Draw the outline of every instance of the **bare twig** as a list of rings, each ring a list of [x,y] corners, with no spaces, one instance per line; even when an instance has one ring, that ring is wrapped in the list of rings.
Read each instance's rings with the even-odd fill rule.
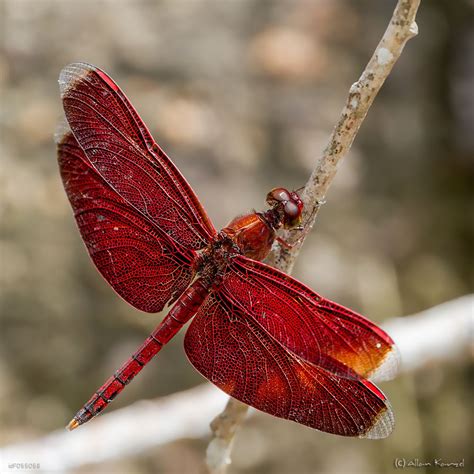
[[[267,262],[286,272],[290,273],[308,230],[313,227],[320,205],[324,202],[326,194],[338,168],[341,159],[347,154],[372,103],[402,52],[407,41],[419,33],[415,18],[421,0],[399,0],[386,30],[375,51],[358,81],[351,86],[347,100],[322,156],[318,160],[302,194],[302,198],[305,204],[305,213],[303,219],[307,227],[304,236],[295,232],[284,236],[285,240],[294,244],[291,248],[275,247]],[[230,454],[234,436],[239,424],[244,419],[248,406],[230,397],[225,409],[211,424],[214,436],[208,448],[208,467],[213,474],[223,474],[230,461]]]
[[[247,414],[249,406],[231,397],[228,400],[224,410],[211,422],[210,426],[213,433],[213,437],[207,447],[206,458],[207,465],[210,471],[215,473],[224,472],[227,465],[231,463],[230,456],[232,446],[236,431],[243,422]]]
[[[225,406],[227,395],[210,384],[204,384],[194,388],[152,401],[141,401],[101,416],[90,423],[71,433],[62,429],[37,439],[0,448],[0,473],[20,469],[12,464],[19,463],[39,463],[43,472],[64,472],[91,464],[126,458],[183,438],[203,438],[209,434],[208,421]],[[401,352],[401,373],[409,373],[427,366],[465,359],[473,354],[472,349],[474,295],[468,295],[432,308],[415,315],[391,319],[383,325],[395,340]],[[420,334],[427,336],[420,338]]]

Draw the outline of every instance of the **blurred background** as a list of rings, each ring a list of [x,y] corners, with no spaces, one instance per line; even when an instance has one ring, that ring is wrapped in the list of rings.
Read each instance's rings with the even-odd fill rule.
[[[163,316],[139,313],[116,296],[94,268],[81,241],[59,177],[52,135],[62,112],[57,82],[60,69],[72,61],[86,61],[104,68],[124,90],[158,141],[190,182],[218,229],[239,213],[263,208],[266,192],[274,186],[299,187],[305,183],[341,111],[350,85],[358,78],[387,25],[396,1],[351,0],[100,1],[0,0],[1,173],[1,274],[0,446],[30,440],[63,427],[98,386],[133,352]],[[347,159],[342,164],[313,231],[303,249],[293,274],[318,292],[381,323],[393,317],[412,314],[472,291],[472,187],[474,148],[474,2],[466,0],[423,0],[417,19],[420,33],[407,47],[374,104]],[[249,418],[237,436],[230,473],[383,473],[395,471],[393,458],[465,460],[467,473],[472,471],[470,453],[472,377],[469,359],[454,364],[433,366],[382,385],[392,402],[398,420],[394,435],[376,443],[330,436],[262,414]],[[183,331],[110,407],[108,412],[144,398],[155,398],[187,389],[204,381],[187,361],[182,346]],[[103,473],[203,473],[207,437],[199,440],[180,440],[130,458],[84,466],[72,472]]]

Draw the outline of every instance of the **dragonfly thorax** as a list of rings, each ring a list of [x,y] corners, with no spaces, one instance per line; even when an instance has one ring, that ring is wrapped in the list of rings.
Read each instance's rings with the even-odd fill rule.
[[[222,230],[220,234],[230,239],[243,255],[258,260],[263,260],[267,255],[275,239],[275,230],[267,221],[262,213],[253,212],[253,213],[237,217],[234,219]]]
[[[283,188],[275,188],[267,194],[266,202],[272,207],[263,213],[255,212],[237,217],[230,222],[219,234],[220,238],[227,238],[231,240],[241,254],[256,260],[263,260],[268,254],[276,237],[276,230],[282,227],[290,228],[300,224],[303,207],[303,203],[296,192],[291,192]]]

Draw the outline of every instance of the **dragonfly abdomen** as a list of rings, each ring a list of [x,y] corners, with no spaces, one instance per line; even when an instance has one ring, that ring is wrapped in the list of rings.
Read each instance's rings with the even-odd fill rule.
[[[67,427],[71,430],[93,418],[103,410],[143,368],[198,310],[208,293],[208,288],[202,279],[198,279],[185,290],[161,323],[148,337],[142,345],[96,392],[71,421]]]

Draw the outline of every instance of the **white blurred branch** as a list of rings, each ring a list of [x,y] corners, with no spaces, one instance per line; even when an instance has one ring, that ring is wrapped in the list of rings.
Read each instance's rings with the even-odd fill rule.
[[[128,457],[151,448],[183,438],[201,438],[209,433],[209,421],[225,404],[227,395],[209,384],[204,384],[195,388],[153,401],[140,401],[129,406],[98,417],[93,423],[87,424],[71,432],[62,429],[33,441],[0,448],[0,472],[22,472],[8,467],[13,463],[39,463],[42,472],[66,472],[71,469],[93,463]]]
[[[467,353],[474,356],[474,295],[466,295],[466,296],[447,302],[412,316],[392,319],[383,324],[383,328],[390,334],[399,348],[402,358],[401,372],[411,372],[429,365],[446,362],[461,357]]]
[[[43,472],[63,472],[89,464],[128,457],[182,438],[201,438],[210,434],[208,423],[223,408],[228,396],[208,383],[195,388],[153,401],[142,401],[104,415],[72,432],[60,430],[30,442],[0,447],[0,472],[10,472],[9,465],[16,463],[39,463]],[[389,320],[383,326],[391,335],[399,346],[402,358],[401,372],[410,372],[431,364],[441,364],[471,355],[473,348],[474,310],[474,295],[468,295],[432,308],[415,315]],[[14,468],[15,472],[22,472],[21,469]]]

